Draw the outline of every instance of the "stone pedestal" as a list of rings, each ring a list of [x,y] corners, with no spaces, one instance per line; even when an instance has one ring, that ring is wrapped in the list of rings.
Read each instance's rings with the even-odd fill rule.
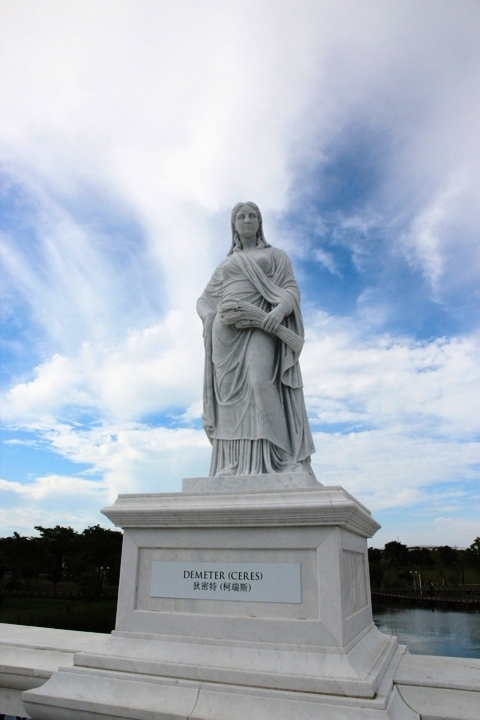
[[[191,479],[184,481],[184,493],[121,496],[104,514],[125,531],[116,629],[102,648],[76,654],[73,668],[61,668],[43,687],[24,693],[24,702],[31,716],[40,720],[113,717],[120,718],[193,718],[215,720],[242,718],[387,718],[417,718],[392,687],[393,674],[406,648],[397,648],[396,639],[379,632],[373,624],[370,601],[366,539],[379,528],[367,510],[340,487],[322,487],[308,475],[221,479]]]

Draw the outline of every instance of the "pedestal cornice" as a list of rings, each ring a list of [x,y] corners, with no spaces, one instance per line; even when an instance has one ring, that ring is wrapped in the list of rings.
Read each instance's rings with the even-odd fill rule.
[[[381,527],[371,516],[369,511],[342,488],[337,486],[274,491],[265,491],[198,493],[138,494],[120,495],[113,506],[102,509],[102,513],[108,517],[116,526],[134,528],[231,527],[338,526],[364,537],[370,537]]]

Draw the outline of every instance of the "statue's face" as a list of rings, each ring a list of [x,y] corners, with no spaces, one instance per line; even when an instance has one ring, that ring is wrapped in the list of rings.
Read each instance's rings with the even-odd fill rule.
[[[256,237],[256,235],[260,225],[256,211],[250,205],[243,205],[239,210],[236,216],[235,223],[235,228],[241,238],[243,237],[247,238]]]

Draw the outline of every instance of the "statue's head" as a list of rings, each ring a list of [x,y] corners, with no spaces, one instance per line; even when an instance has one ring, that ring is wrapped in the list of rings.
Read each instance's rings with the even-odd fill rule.
[[[235,205],[232,211],[231,218],[232,240],[232,244],[228,255],[240,250],[242,250],[242,245],[241,240],[235,227],[237,215],[241,208],[246,205],[253,209],[257,215],[259,226],[257,233],[257,247],[261,248],[270,247],[270,245],[266,242],[263,230],[263,222],[261,213],[259,207],[254,203],[250,201],[245,202],[240,202]]]

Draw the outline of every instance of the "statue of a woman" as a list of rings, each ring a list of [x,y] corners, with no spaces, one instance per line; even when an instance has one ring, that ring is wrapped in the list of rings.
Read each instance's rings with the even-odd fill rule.
[[[260,210],[253,202],[237,203],[232,212],[232,246],[227,257],[217,268],[196,306],[204,327],[205,351],[204,406],[203,418],[205,430],[213,446],[210,476],[303,472],[311,473],[310,456],[315,451],[306,413],[299,362],[299,356],[303,342],[303,325],[300,308],[300,295],[289,258],[282,250],[270,246],[265,240]]]

